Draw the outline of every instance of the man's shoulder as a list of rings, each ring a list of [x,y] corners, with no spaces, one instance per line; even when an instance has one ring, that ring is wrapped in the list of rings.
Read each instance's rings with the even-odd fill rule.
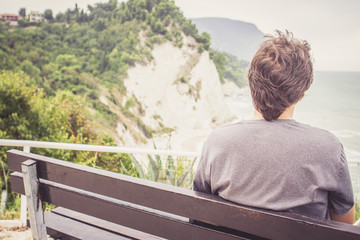
[[[219,127],[215,129],[211,132],[209,136],[210,138],[214,137],[217,138],[223,136],[227,136],[235,134],[238,132],[243,130],[246,129],[246,125],[244,121],[240,121],[240,122],[233,123]]]
[[[244,127],[242,122],[238,122],[226,125],[217,128],[211,131],[205,142],[205,145],[209,146],[223,147],[224,145],[228,145],[234,140],[242,135]]]
[[[208,139],[212,141],[219,141],[224,142],[224,140],[228,140],[236,137],[240,137],[251,138],[258,134],[266,134],[272,132],[270,136],[274,137],[274,135],[291,135],[297,138],[306,138],[310,140],[318,141],[327,143],[330,145],[334,144],[338,145],[340,142],[336,136],[332,133],[327,130],[314,126],[304,123],[299,122],[295,120],[279,120],[268,122],[269,121],[253,120],[245,120],[220,127],[216,129],[210,134]]]
[[[326,142],[332,141],[338,143],[339,143],[339,141],[337,137],[332,133],[329,131],[319,127],[314,126],[307,124],[294,121],[294,129],[300,128],[300,132],[302,132],[308,136],[311,136],[317,139],[324,140],[322,139],[326,139],[328,141]]]

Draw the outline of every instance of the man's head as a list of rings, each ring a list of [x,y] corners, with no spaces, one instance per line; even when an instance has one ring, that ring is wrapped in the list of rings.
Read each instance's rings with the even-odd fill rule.
[[[313,78],[313,74],[312,59],[310,53],[310,47],[308,43],[294,38],[292,34],[287,31],[284,33],[276,31],[277,35],[273,36],[269,35],[266,36],[267,40],[263,42],[252,60],[249,71],[248,76],[253,102],[256,110],[260,112],[266,120],[270,121],[278,118],[283,113],[285,109],[299,101],[303,97],[305,92],[311,85]]]

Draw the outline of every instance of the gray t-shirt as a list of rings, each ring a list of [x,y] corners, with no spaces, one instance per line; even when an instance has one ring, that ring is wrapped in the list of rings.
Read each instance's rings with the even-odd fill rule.
[[[194,190],[214,194],[233,202],[248,206],[279,211],[289,211],[313,217],[329,219],[329,208],[339,215],[347,213],[352,207],[354,203],[353,193],[346,159],[342,145],[334,135],[324,130],[296,122],[295,120],[277,120],[269,122],[264,120],[249,120],[226,126],[213,131],[205,143],[193,184]]]

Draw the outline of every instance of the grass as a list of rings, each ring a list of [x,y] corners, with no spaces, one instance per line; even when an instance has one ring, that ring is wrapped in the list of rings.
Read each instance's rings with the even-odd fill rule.
[[[6,210],[3,215],[0,216],[0,220],[11,220],[20,219],[20,210]]]
[[[8,205],[11,202],[12,202],[11,206],[8,206],[8,207],[0,217],[0,220],[10,220],[19,219],[20,217],[21,196],[18,194],[13,193],[8,195],[8,198],[14,197],[14,199],[13,201],[8,201]]]
[[[360,220],[360,205],[356,200],[355,202],[355,223],[359,218]]]

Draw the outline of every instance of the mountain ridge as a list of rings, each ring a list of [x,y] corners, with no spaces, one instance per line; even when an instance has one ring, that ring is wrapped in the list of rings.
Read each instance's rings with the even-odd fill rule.
[[[255,24],[239,20],[235,20],[227,18],[215,17],[203,17],[201,18],[191,18],[191,20],[196,26],[199,32],[206,32],[210,34],[211,38],[211,47],[215,49],[215,50],[228,52],[236,56],[240,60],[245,60],[250,62],[259,45],[261,42],[264,35],[257,27]]]

